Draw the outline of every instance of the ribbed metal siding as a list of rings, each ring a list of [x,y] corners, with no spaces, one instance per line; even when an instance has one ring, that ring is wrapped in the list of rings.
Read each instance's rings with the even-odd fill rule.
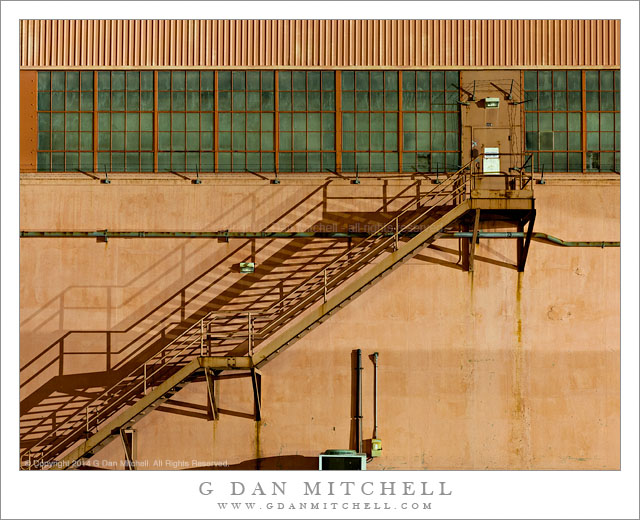
[[[233,67],[369,68],[374,67],[407,68],[550,67],[620,67],[620,20],[23,20],[21,30],[21,64],[22,68]]]

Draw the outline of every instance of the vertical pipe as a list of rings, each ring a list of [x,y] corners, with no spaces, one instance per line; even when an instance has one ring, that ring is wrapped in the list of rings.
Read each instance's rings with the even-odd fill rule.
[[[362,357],[361,349],[357,349],[356,383],[356,439],[357,452],[362,454],[362,379],[361,375],[362,369]]]
[[[378,352],[374,352],[373,357],[374,355],[374,430],[373,435],[374,439],[378,439],[377,424],[378,424],[377,417],[377,380],[378,358]]]

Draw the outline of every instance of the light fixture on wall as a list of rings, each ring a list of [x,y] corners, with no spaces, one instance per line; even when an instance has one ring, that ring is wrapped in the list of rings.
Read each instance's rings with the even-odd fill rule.
[[[241,262],[239,265],[240,273],[254,273],[255,271],[256,264],[253,262]]]
[[[485,108],[499,108],[499,98],[491,98],[487,97],[489,98],[485,98],[484,103]]]

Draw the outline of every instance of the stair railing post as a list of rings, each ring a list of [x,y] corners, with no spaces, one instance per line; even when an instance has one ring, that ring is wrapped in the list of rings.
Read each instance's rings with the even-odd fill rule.
[[[328,302],[327,301],[327,276],[326,267],[323,272],[324,284],[324,303]]]
[[[200,356],[203,357],[204,355],[204,317],[201,321],[201,325],[200,330],[201,328],[200,341]]]
[[[147,365],[146,362],[143,366],[143,390],[145,396],[147,393]]]
[[[395,230],[394,235],[395,247],[395,251],[397,251],[399,247],[399,225],[398,218],[396,217],[394,222],[394,228]]]
[[[253,356],[253,338],[252,321],[251,314],[250,311],[247,315],[248,319],[248,350],[249,356]]]
[[[87,435],[89,432],[89,406],[87,406],[86,409],[86,429]]]

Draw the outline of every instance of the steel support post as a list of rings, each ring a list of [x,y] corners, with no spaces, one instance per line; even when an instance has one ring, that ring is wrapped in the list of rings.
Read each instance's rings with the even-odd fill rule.
[[[469,271],[473,272],[474,268],[474,259],[476,243],[478,238],[478,233],[480,218],[480,210],[476,208],[475,213],[475,217],[474,221],[473,234],[471,240],[469,256]]]
[[[519,272],[524,272],[525,265],[532,236],[536,215],[536,211],[537,210],[533,209],[528,217],[528,221],[526,235],[524,239],[518,239],[518,263],[517,267]],[[522,227],[525,226],[523,222]],[[519,226],[519,231],[521,231]]]
[[[254,397],[254,405],[255,421],[262,421],[261,404],[261,380],[262,376],[260,371],[255,368],[251,368],[251,374],[252,382]]]
[[[219,416],[217,404],[216,400],[215,387],[215,373],[210,369],[205,368],[205,376],[207,384],[208,410],[208,414],[209,420],[218,420]]]
[[[135,462],[137,454],[136,437],[136,430],[129,428],[120,428],[120,436],[123,444],[125,455],[125,470],[135,470]]]

